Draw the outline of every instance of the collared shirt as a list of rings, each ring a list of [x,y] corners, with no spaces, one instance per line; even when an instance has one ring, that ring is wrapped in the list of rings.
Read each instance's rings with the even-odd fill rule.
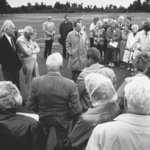
[[[149,115],[145,115],[127,114],[122,114],[115,118],[113,122],[110,122],[98,125],[93,131],[93,132],[89,140],[87,145],[86,150],[149,150],[150,146],[150,141],[149,143],[150,135],[150,117]]]
[[[140,45],[140,49],[143,51],[149,51],[150,49],[150,33],[149,31],[146,35],[146,33],[143,29],[142,31],[138,32],[135,38],[135,40],[134,44],[137,43],[141,44]]]
[[[43,23],[43,27],[44,35],[45,40],[50,40],[54,38],[55,32],[55,24],[54,23],[50,21],[51,22],[47,21]]]

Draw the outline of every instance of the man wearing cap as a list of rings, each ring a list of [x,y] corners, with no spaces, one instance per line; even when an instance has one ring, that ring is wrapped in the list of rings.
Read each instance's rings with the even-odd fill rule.
[[[17,40],[18,52],[20,59],[22,63],[22,69],[25,76],[25,84],[26,88],[27,100],[29,97],[29,93],[32,79],[32,75],[34,77],[39,75],[38,64],[37,65],[36,55],[39,51],[40,53],[40,49],[38,45],[34,40],[35,33],[32,27],[31,26],[27,26],[24,28],[24,32],[23,35],[20,36]]]
[[[45,43],[44,58],[48,58],[46,57],[51,54],[52,46],[54,38],[55,32],[55,25],[51,20],[51,16],[48,16],[48,20],[43,23],[43,27],[44,35]]]
[[[77,85],[80,97],[80,101],[82,106],[82,110],[85,112],[90,107],[92,107],[90,99],[88,94],[85,88],[85,84],[84,80],[87,75],[91,73],[98,73],[104,75],[104,76],[109,78],[109,80],[110,78],[115,88],[116,86],[116,76],[113,70],[109,68],[104,67],[103,65],[99,64],[101,58],[100,57],[100,53],[98,49],[93,47],[87,50],[86,65],[87,67],[83,69],[81,73],[80,73],[76,83]]]
[[[71,22],[69,20],[69,16],[67,15],[65,15],[64,19],[65,19],[60,25],[59,30],[59,34],[60,32],[63,47],[63,57],[66,58],[66,38],[68,33],[73,30],[73,26]]]

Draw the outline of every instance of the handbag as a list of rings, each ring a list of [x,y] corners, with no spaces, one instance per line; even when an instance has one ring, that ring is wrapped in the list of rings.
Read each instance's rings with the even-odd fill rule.
[[[109,48],[118,48],[118,44],[120,43],[117,42],[109,42],[108,47]]]

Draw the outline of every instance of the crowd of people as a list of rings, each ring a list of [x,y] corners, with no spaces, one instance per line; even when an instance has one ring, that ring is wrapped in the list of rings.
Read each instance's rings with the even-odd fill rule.
[[[0,47],[0,60],[4,81],[0,81],[0,149],[7,150],[44,150],[49,149],[48,141],[52,140],[54,144],[50,147],[55,150],[115,150],[148,150],[150,146],[149,137],[150,139],[150,44],[150,24],[149,19],[145,20],[140,27],[136,24],[132,24],[130,17],[119,16],[118,20],[105,18],[102,21],[95,17],[89,28],[90,32],[89,39],[82,19],[78,19],[72,24],[69,20],[69,16],[65,15],[64,20],[60,25],[59,31],[60,35],[59,41],[62,45],[63,56],[57,52],[51,53],[56,30],[55,25],[50,15],[47,21],[43,23],[43,29],[45,42],[44,57],[46,60],[47,74],[40,76],[37,60],[37,55],[40,51],[40,47],[36,41],[36,31],[30,26],[25,27],[20,35],[17,34],[15,24],[10,20],[5,20],[1,28]],[[117,78],[113,69],[116,65],[127,69],[134,72],[133,76],[125,78],[121,86],[117,89]],[[60,73],[63,66],[63,59],[68,59],[68,66],[72,74],[72,80],[65,77]],[[24,75],[26,99],[20,95],[20,85],[19,72],[21,68]],[[24,103],[25,112],[18,112]],[[51,134],[55,134],[56,139],[50,138]]]

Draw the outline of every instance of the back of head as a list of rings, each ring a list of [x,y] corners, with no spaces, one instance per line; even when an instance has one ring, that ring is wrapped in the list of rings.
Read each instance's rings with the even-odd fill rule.
[[[90,48],[87,50],[87,56],[88,60],[90,58],[92,58],[96,64],[97,63],[100,61],[100,53],[98,49],[94,47]]]
[[[137,56],[133,62],[133,66],[137,69],[138,72],[144,72],[145,70],[148,66],[149,64],[150,66],[150,55],[148,53],[144,52],[143,52],[138,55]]]
[[[114,87],[111,81],[111,80],[104,76],[100,74],[96,73],[91,73],[85,77],[85,84],[87,91],[90,96],[91,102],[92,100],[92,105],[94,106],[98,104],[99,103],[106,103],[116,100],[117,98],[116,92]]]
[[[59,71],[63,64],[63,59],[61,55],[62,54],[55,52],[57,53],[54,53],[48,56],[47,60],[46,61],[46,65],[48,70],[50,71],[54,71],[59,72]]]
[[[143,30],[147,31],[146,32],[150,31],[150,23],[149,22],[145,22],[143,25]]]
[[[125,96],[127,103],[127,109],[129,113],[141,114],[148,115],[150,114],[150,81],[148,77],[144,76],[137,76],[132,78],[134,79],[126,85],[125,88]]]
[[[8,81],[1,81],[0,84],[0,108],[4,109],[11,108],[16,108],[21,106],[22,104],[22,98],[18,89],[17,88],[12,82]]]

